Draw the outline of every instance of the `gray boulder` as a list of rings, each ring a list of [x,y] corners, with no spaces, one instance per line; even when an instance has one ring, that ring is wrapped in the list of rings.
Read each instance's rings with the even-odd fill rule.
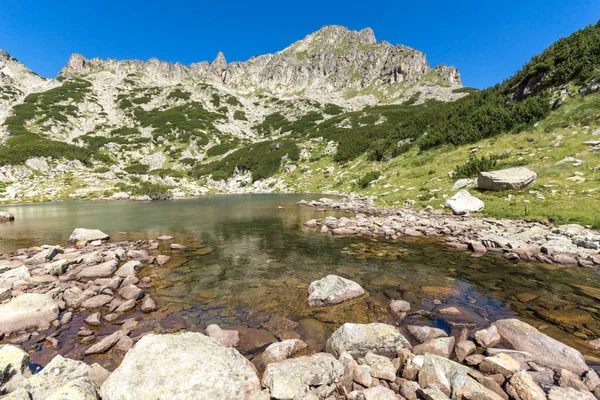
[[[76,228],[73,232],[69,238],[69,242],[74,243],[78,242],[83,241],[89,242],[97,240],[108,240],[110,237],[106,234],[100,231],[101,230],[94,229]]]
[[[13,221],[15,218],[13,214],[8,212],[0,212],[0,222]]]
[[[536,173],[524,167],[518,167],[509,169],[487,172],[481,172],[478,177],[477,184],[480,189],[497,191],[510,190],[520,190],[535,183],[537,177]]]
[[[44,294],[27,293],[13,299],[9,302],[0,306],[0,332],[9,333],[16,332],[33,328],[47,329],[53,321],[57,319],[59,314],[59,308],[57,303],[51,296]]]
[[[393,326],[381,323],[361,324],[346,323],[337,329],[327,341],[326,346],[328,352],[338,356],[346,350],[354,357],[364,357],[369,351],[379,355],[390,356],[396,356],[399,349],[412,347],[407,339]]]
[[[326,277],[311,283],[308,289],[308,305],[314,307],[338,304],[344,301],[362,296],[365,292],[363,288],[357,283],[347,279],[334,275],[328,275]]]
[[[271,393],[271,397],[275,399],[288,400],[302,398],[309,393],[312,387],[317,387],[334,383],[339,378],[344,374],[344,366],[330,354],[322,353],[318,353],[309,357],[305,356],[269,364],[266,369],[263,376],[262,383],[265,387],[269,388]]]
[[[578,351],[542,333],[531,325],[516,319],[499,320],[494,323],[501,337],[512,346],[515,350],[527,352],[533,356],[536,363],[555,369],[566,369],[581,375],[589,369],[582,354]]]
[[[222,346],[212,339],[200,333],[187,332],[182,334],[166,335],[147,334],[127,353],[121,364],[101,386],[101,396],[103,400],[129,399],[190,399],[194,398],[211,399],[250,399],[260,391],[260,381],[252,364],[234,349]]]
[[[445,202],[445,208],[451,209],[454,214],[461,215],[472,212],[476,212],[481,211],[484,207],[484,202],[478,198],[472,195],[466,190],[461,190]]]

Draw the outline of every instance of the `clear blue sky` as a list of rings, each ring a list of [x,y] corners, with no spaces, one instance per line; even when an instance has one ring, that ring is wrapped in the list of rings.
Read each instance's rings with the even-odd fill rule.
[[[88,57],[147,60],[152,57],[185,64],[206,60],[212,61],[220,49],[229,61],[243,61],[254,55],[275,52],[325,25],[336,24],[358,30],[367,27],[373,28],[377,39],[407,45],[426,52],[431,66],[443,63],[459,67],[465,85],[481,88],[495,84],[514,73],[533,56],[559,38],[600,19],[600,0],[410,1],[377,2],[371,1],[253,1],[158,1],[154,0],[54,1],[0,0],[0,46],[40,75],[52,77],[66,64],[70,54],[76,52]]]

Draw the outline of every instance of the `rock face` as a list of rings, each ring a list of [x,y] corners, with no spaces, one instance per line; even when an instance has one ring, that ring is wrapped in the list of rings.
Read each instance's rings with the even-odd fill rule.
[[[99,230],[94,229],[76,228],[73,232],[69,238],[69,242],[74,243],[78,242],[83,241],[89,242],[97,240],[105,240],[109,239],[109,235],[104,233]]]
[[[476,212],[481,211],[484,207],[484,202],[478,198],[472,195],[466,190],[461,190],[445,202],[445,208],[450,208],[454,214],[461,215],[472,212]]]
[[[271,397],[275,399],[290,400],[303,397],[308,394],[311,388],[331,384],[344,374],[344,366],[330,354],[322,353],[318,353],[309,357],[305,356],[269,364],[264,373],[262,380],[263,385],[270,389]]]
[[[175,335],[146,335],[127,353],[121,364],[101,386],[101,395],[104,400],[157,398],[158,392],[163,399],[189,399],[194,398],[217,399],[250,399],[260,391],[260,381],[252,365],[234,349],[221,346],[216,341],[202,334],[189,332]]]
[[[348,300],[362,296],[365,292],[361,286],[355,282],[335,275],[329,275],[322,279],[311,283],[308,289],[308,304],[313,307],[334,305],[342,302]]]
[[[28,367],[29,361],[29,354],[17,347],[12,345],[4,345],[0,347],[0,385],[3,385],[8,392],[12,392],[22,385],[23,382],[30,374]]]
[[[48,328],[52,322],[58,318],[59,312],[59,308],[57,303],[51,296],[44,294],[27,293],[15,298],[8,303],[0,306],[0,332],[9,333],[16,332],[32,328]]]
[[[410,344],[406,338],[394,327],[390,325],[380,323],[363,324],[346,323],[336,330],[328,340],[326,344],[327,351],[338,356],[347,350],[354,357],[360,357],[365,355],[369,352],[380,355],[388,356],[397,354],[398,350],[406,347],[410,348]]]
[[[481,172],[476,183],[480,189],[497,191],[510,190],[519,190],[531,185],[534,184],[537,177],[536,173],[524,167],[519,167],[489,172]]]
[[[501,337],[507,342],[516,350],[523,351],[531,353],[537,363],[547,367],[559,369],[564,368],[581,375],[589,369],[586,364],[583,355],[578,351],[542,333],[538,330],[530,325],[516,319],[499,320],[494,323]]]

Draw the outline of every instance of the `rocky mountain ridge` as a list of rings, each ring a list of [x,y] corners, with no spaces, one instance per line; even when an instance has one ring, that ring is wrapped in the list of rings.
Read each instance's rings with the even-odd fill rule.
[[[228,63],[221,51],[212,62],[200,62],[185,66],[179,63],[169,63],[153,58],[146,62],[134,60],[117,61],[112,59],[104,60],[98,58],[88,59],[78,54],[73,54],[66,67],[60,71],[59,77],[72,77],[107,71],[121,77],[137,75],[147,84],[168,85],[202,83],[225,86],[242,93],[251,93],[259,88],[279,94],[292,94],[304,91],[303,95],[328,93],[352,89],[362,89],[372,86],[378,87],[397,84],[417,84],[425,78],[438,85],[461,87],[460,74],[456,68],[441,65],[432,69],[427,62],[423,52],[401,45],[394,46],[385,41],[377,42],[371,29],[367,28],[358,32],[339,26],[327,26],[277,53],[257,56],[243,62]],[[395,90],[393,96],[402,94]]]

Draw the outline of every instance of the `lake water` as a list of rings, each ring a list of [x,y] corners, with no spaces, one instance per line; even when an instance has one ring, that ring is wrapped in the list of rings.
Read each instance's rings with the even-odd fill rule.
[[[597,361],[599,353],[584,346],[585,341],[600,337],[599,297],[600,281],[594,271],[584,268],[510,262],[497,255],[475,256],[471,253],[452,250],[431,239],[414,239],[392,242],[380,239],[323,235],[302,225],[311,218],[348,215],[295,205],[301,199],[317,199],[314,195],[243,195],[237,196],[218,196],[163,202],[74,202],[5,206],[1,208],[15,214],[16,222],[0,224],[0,252],[9,252],[20,248],[45,244],[65,244],[75,227],[97,228],[111,235],[112,240],[154,239],[160,235],[175,236],[174,242],[188,246],[188,252],[172,253],[164,242],[159,253],[173,255],[174,259],[165,267],[147,266],[139,276],[158,275],[148,291],[162,309],[151,315],[136,313],[136,317],[148,321],[138,333],[170,331],[181,329],[202,330],[211,323],[235,327],[243,334],[240,350],[250,358],[256,356],[273,335],[281,339],[299,337],[308,342],[310,351],[322,350],[327,337],[344,322],[381,322],[400,324],[388,310],[389,299],[405,299],[411,303],[413,311],[435,312],[444,307],[454,306],[462,310],[460,315],[423,314],[410,316],[399,325],[415,323],[439,326],[451,333],[461,329],[484,327],[496,319],[518,316],[552,336],[580,349],[592,363]],[[336,274],[356,281],[366,289],[368,296],[333,307],[314,309],[306,305],[308,284],[329,274]],[[78,352],[74,329],[61,335],[61,354],[72,355]],[[110,332],[110,326],[99,328]]]

